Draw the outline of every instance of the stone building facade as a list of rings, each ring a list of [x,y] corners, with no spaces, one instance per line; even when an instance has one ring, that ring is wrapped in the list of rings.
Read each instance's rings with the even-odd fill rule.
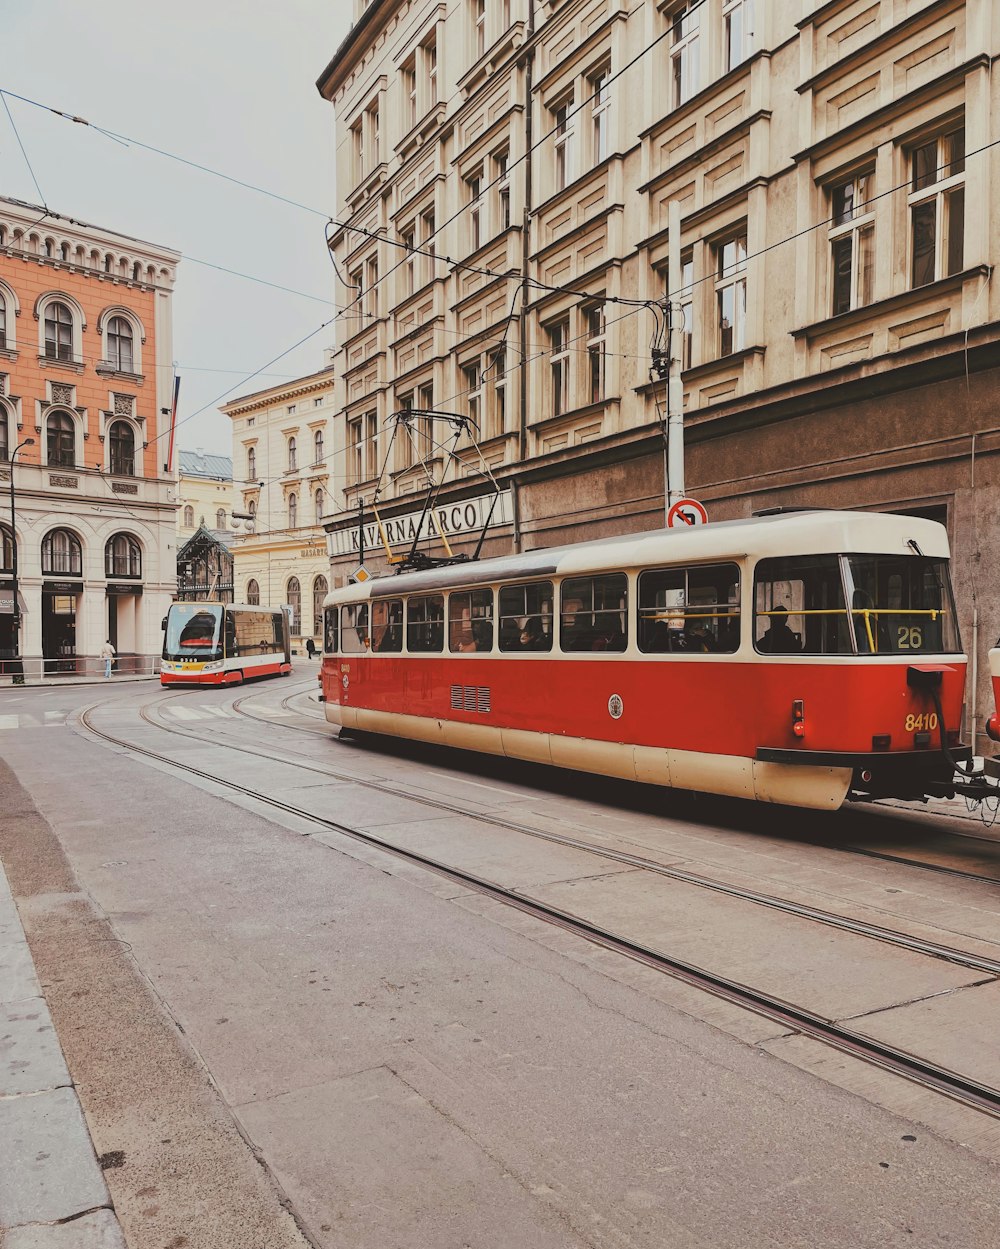
[[[665,386],[651,365],[665,295],[680,310],[687,486],[721,520],[785,504],[917,512],[945,521],[951,537],[964,643],[979,662],[979,681],[971,683],[966,730],[980,724],[988,693],[983,660],[1000,627],[993,544],[1000,505],[1000,285],[992,281],[1000,247],[1000,81],[992,70],[1000,52],[1000,21],[994,0],[467,0],[446,7],[428,0],[358,0],[355,25],[317,82],[336,113],[338,212],[332,247],[350,308],[339,319],[334,373],[344,477],[329,529],[335,581],[355,565],[358,501],[369,502],[388,452],[379,515],[389,520],[418,512],[423,498],[422,456],[444,485],[442,507],[482,499],[489,484],[468,441],[448,454],[441,431],[397,418],[409,407],[459,411],[476,421],[483,453],[505,496],[484,553],[501,553],[661,525]],[[680,272],[668,274],[668,205],[680,204]]]
[[[172,295],[179,253],[14,200],[0,198],[0,491],[7,505],[13,472],[19,586],[22,610],[19,647],[27,676],[95,669],[102,644],[109,638],[119,652],[119,670],[137,670],[155,663],[161,651],[160,625],[176,585],[176,545],[172,474],[167,463],[172,383]],[[14,655],[10,590],[13,568],[9,511],[5,505],[0,523],[3,551],[0,592],[0,672]]]
[[[233,424],[234,509],[253,518],[238,522],[229,543],[234,555],[235,601],[273,606],[287,604],[291,609],[292,646],[299,647],[311,636],[317,643],[321,637],[321,604],[330,586],[330,567],[322,521],[331,506],[337,459],[334,446],[333,374],[328,369],[233,400],[221,408]]]
[[[202,527],[223,533],[232,528],[233,488],[233,467],[231,457],[204,453],[203,449],[193,450],[178,450],[176,471],[177,531],[180,543],[184,544]]]

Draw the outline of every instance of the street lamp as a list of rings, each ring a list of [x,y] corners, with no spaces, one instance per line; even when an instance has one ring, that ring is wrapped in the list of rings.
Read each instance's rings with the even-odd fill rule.
[[[19,444],[10,455],[10,502],[12,557],[12,584],[13,588],[12,611],[12,634],[13,646],[12,683],[16,685],[24,685],[23,661],[20,656],[19,638],[20,616],[18,577],[18,549],[16,535],[14,465],[15,457],[22,448],[34,445],[34,438],[28,437]]]

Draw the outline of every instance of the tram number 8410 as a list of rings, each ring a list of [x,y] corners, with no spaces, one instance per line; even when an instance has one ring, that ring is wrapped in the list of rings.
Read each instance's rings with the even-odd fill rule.
[[[908,714],[904,723],[905,732],[935,731],[938,727],[939,721],[937,713],[928,713]]]

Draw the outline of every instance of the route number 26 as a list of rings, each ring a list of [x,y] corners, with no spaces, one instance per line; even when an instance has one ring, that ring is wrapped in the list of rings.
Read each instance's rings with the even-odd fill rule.
[[[900,626],[897,630],[897,649],[901,650],[908,649],[912,649],[916,650],[921,649],[923,644],[922,631],[919,627],[912,627]]]

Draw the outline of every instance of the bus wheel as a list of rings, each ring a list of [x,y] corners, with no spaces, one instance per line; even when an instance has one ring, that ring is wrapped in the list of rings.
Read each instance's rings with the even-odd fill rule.
[[[242,671],[237,671],[232,674],[230,684],[238,685],[242,685],[244,681],[244,675]]]

